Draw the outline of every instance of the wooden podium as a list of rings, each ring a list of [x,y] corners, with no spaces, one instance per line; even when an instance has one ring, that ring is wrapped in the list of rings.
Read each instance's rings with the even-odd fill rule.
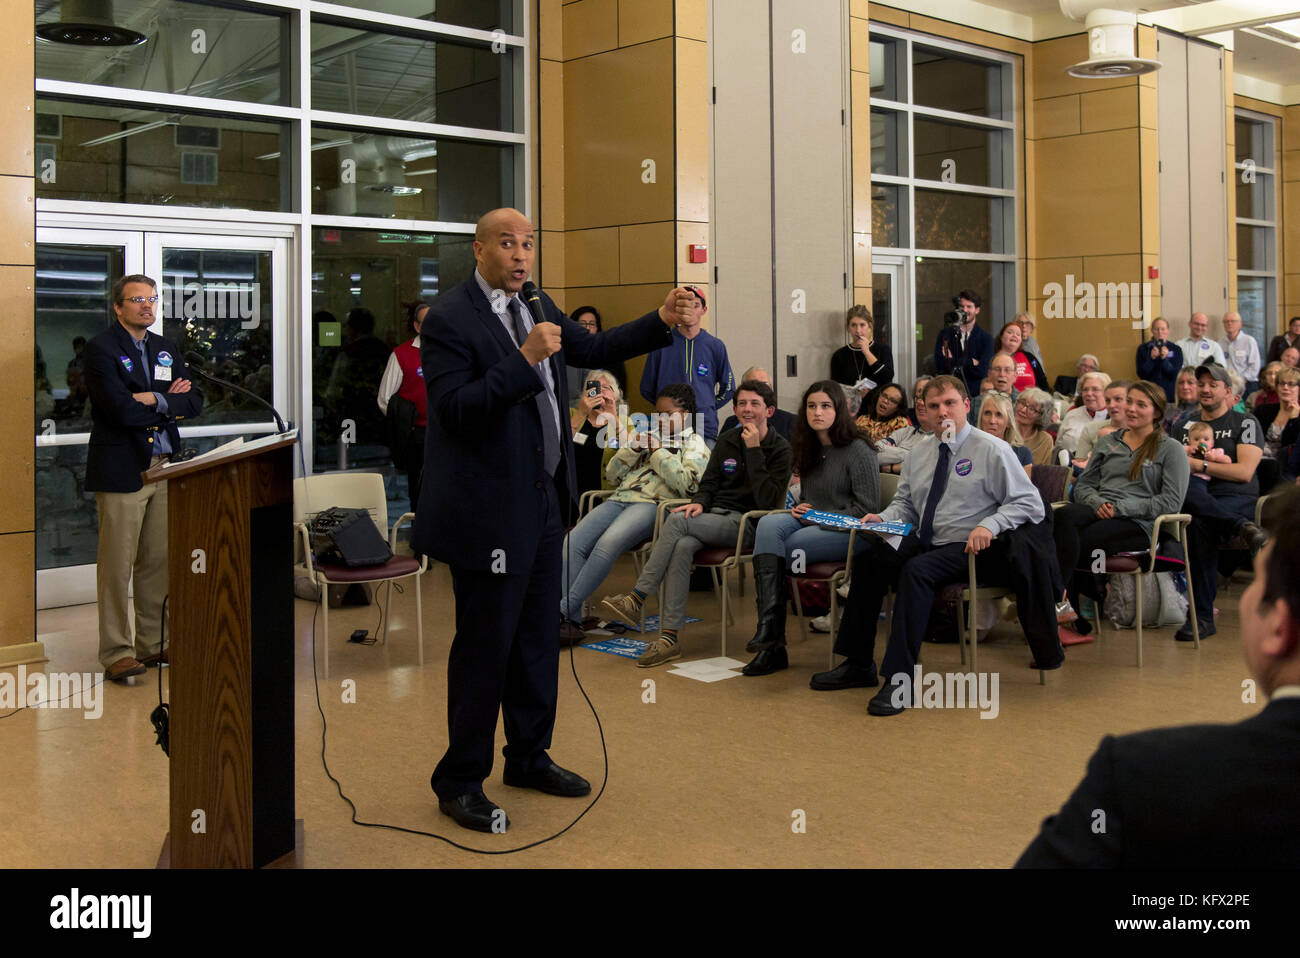
[[[301,830],[295,828],[294,801],[293,449],[297,431],[269,436],[189,462],[154,467],[142,475],[145,481],[168,480],[168,645],[170,700],[170,832],[164,841],[159,866],[181,868],[257,868],[300,863]]]

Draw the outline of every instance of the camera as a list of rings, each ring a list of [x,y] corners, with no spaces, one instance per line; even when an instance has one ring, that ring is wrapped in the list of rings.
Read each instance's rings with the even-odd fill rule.
[[[945,313],[943,317],[945,325],[953,326],[962,324],[965,320],[966,316],[965,312],[960,308],[961,297],[955,296],[951,299],[954,309]]]

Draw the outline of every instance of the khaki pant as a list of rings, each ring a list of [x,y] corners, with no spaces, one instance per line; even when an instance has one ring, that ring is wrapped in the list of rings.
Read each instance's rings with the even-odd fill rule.
[[[130,655],[138,659],[161,650],[161,613],[168,586],[167,482],[145,484],[139,491],[131,493],[96,492],[98,517],[97,586],[100,643],[98,660],[105,668]],[[128,613],[128,593],[134,575],[134,641]]]

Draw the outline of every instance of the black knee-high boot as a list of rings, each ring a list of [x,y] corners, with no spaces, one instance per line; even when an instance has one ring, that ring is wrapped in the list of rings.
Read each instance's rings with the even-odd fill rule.
[[[747,651],[757,651],[756,657],[742,670],[745,675],[765,675],[788,667],[788,660],[785,645],[786,608],[788,593],[784,557],[770,554],[759,554],[754,557],[754,573],[758,622],[755,635],[747,645]]]

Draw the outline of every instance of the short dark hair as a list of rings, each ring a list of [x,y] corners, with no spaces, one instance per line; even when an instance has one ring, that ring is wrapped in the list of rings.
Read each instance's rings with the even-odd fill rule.
[[[965,384],[960,377],[949,375],[940,375],[932,378],[925,386],[921,397],[923,402],[927,401],[929,395],[933,392],[942,392],[949,388],[955,389],[963,399],[969,399],[969,393]]]
[[[968,289],[963,289],[957,295],[957,299],[964,299],[969,301],[978,308],[982,308],[983,303],[982,298],[978,293]]]
[[[407,312],[407,324],[412,333],[415,329],[415,324],[422,310],[426,310],[430,308],[428,303],[421,301],[417,301],[409,305]]]
[[[771,408],[776,407],[776,400],[774,392],[768,384],[759,380],[749,379],[741,382],[734,391],[737,397],[742,390],[755,393],[763,400],[766,407]]]
[[[364,307],[355,307],[348,312],[345,325],[353,328],[364,334],[369,334],[373,332],[376,322],[374,315],[370,310]]]
[[[1300,617],[1300,564],[1300,487],[1292,485],[1278,495],[1269,498],[1262,510],[1262,523],[1270,534],[1273,545],[1264,569],[1266,577],[1261,602],[1272,603],[1280,599],[1286,602],[1293,619]]]
[[[661,398],[668,398],[676,404],[680,410],[692,416],[696,415],[697,409],[696,396],[693,388],[685,383],[671,383],[662,387],[656,396],[656,402]]]
[[[597,332],[603,331],[602,319],[598,310],[593,306],[588,305],[580,307],[570,314],[570,318],[576,321],[583,313],[589,313],[593,315],[596,323]]]
[[[112,291],[112,304],[121,306],[124,301],[123,291],[125,286],[132,283],[140,283],[147,284],[156,291],[157,283],[150,277],[140,274],[131,274],[122,277],[113,284]]]

